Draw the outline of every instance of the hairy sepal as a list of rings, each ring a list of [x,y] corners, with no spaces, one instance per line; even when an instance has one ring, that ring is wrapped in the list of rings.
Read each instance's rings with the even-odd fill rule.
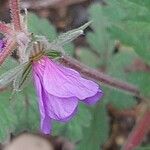
[[[29,63],[23,68],[25,69],[22,69],[15,79],[13,81],[13,90],[16,91],[20,91],[27,85],[26,82],[27,84],[30,79],[31,69],[31,64]]]
[[[0,88],[4,88],[5,87],[9,84],[17,77],[20,72],[22,72],[23,68],[24,70],[25,65],[27,65],[27,61],[26,63],[21,64],[16,67],[12,69],[11,69],[0,76]]]
[[[89,22],[80,27],[76,29],[74,29],[65,33],[64,33],[59,36],[58,37],[58,38],[49,44],[48,49],[59,50],[61,50],[64,45],[72,41],[78,37],[79,36],[83,34],[84,32],[83,30],[87,28],[91,23],[92,22]]]

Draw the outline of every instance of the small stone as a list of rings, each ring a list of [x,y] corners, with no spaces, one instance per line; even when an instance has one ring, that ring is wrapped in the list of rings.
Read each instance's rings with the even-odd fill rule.
[[[41,137],[36,135],[29,134],[25,133],[27,134],[23,134],[19,136],[16,138],[3,149],[6,150],[54,150],[53,147],[49,141],[44,138]]]

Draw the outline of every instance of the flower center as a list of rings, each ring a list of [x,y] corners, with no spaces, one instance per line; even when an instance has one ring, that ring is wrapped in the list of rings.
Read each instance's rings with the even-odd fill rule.
[[[37,61],[41,59],[44,53],[45,52],[41,52],[31,57],[30,58],[31,61]]]
[[[33,47],[33,51],[31,52],[30,59],[32,61],[37,61],[41,59],[43,57],[44,53],[44,45],[42,43],[38,42],[34,42]]]

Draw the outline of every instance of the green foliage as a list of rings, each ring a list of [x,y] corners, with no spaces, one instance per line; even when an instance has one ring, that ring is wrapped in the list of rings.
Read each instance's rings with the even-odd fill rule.
[[[149,150],[150,149],[150,145],[146,145],[148,146],[142,146],[136,149],[137,150]]]
[[[142,94],[145,96],[149,96],[150,87],[145,85],[150,82],[149,79],[149,73],[136,72],[132,73],[127,71],[136,59],[141,59],[135,54],[137,53],[145,62],[149,63],[150,57],[150,52],[148,39],[149,35],[149,14],[148,9],[144,7],[132,2],[125,0],[120,1],[116,0],[108,0],[106,6],[101,6],[98,4],[94,4],[90,7],[89,11],[90,15],[90,19],[93,20],[92,26],[93,32],[89,32],[87,35],[87,40],[91,46],[91,50],[86,49],[82,49],[77,53],[81,61],[91,67],[105,67],[105,69],[110,76],[115,77],[119,79],[127,82],[132,83],[141,89]],[[99,146],[103,145],[108,136],[109,127],[106,126],[107,122],[103,120],[104,118],[107,120],[107,113],[105,113],[103,119],[99,116],[94,120],[91,121],[91,128],[86,128],[85,135],[80,144],[78,149],[99,149]],[[136,103],[135,98],[127,93],[114,89],[107,88],[103,88],[105,96],[103,102],[104,100],[106,104],[110,104],[119,109],[132,108]],[[122,44],[129,47],[122,47],[121,49],[117,54],[113,54],[114,44],[115,46],[115,40],[118,40],[122,42]],[[103,132],[105,136],[106,135],[103,142],[100,136]],[[100,55],[95,56],[94,50]],[[107,112],[106,108],[107,107],[103,107],[103,111]],[[96,128],[99,124],[100,128]],[[88,61],[92,59],[94,61]],[[94,115],[93,111],[91,115]],[[95,137],[95,132],[97,133]]]
[[[84,136],[80,142],[78,146],[77,150],[100,150],[100,145],[103,145],[108,137],[109,129],[109,122],[105,105],[104,101],[96,105],[92,110],[92,118],[90,127],[86,128],[84,128]],[[101,148],[102,150],[102,147]]]
[[[7,59],[6,59],[4,63],[0,66],[0,75],[13,68],[17,66],[18,64],[16,60],[11,57]]]
[[[125,51],[121,51],[121,52],[115,55],[113,55],[109,61],[108,67],[108,71],[109,75],[110,75],[117,78],[127,82],[129,81],[128,79],[130,75],[126,70],[132,63],[132,62],[137,56],[132,50],[128,50],[126,49]],[[134,106],[136,103],[135,98],[134,100],[133,96],[127,94],[117,90],[113,89],[107,89],[107,93],[106,98],[107,96],[107,101],[112,104],[119,109],[128,108]]]
[[[136,1],[132,2],[132,0],[124,0],[120,1],[116,0],[108,0],[108,5],[107,7],[103,9],[103,13],[106,14],[107,19],[111,22],[112,26],[109,28],[113,37],[116,39],[118,39],[123,43],[133,47],[137,54],[141,57],[148,63],[150,64],[150,49],[149,45],[150,27],[149,28],[150,15],[149,10],[143,4],[143,6],[136,4]],[[114,9],[116,13],[114,14]],[[113,18],[117,18],[118,19],[113,19]]]
[[[12,93],[7,90],[4,91],[6,92],[1,92],[0,101],[1,101],[0,106],[0,141],[1,141],[5,140],[7,136],[11,133],[16,133],[27,130],[34,131],[38,131],[39,127],[39,116],[37,106],[37,99],[35,95],[35,93],[32,86],[31,85],[29,86],[21,92],[17,92],[17,93],[12,95]],[[1,66],[0,73],[2,74],[11,69],[12,69],[17,66],[18,68],[18,63],[12,58],[11,57],[5,61],[5,63]],[[28,101],[28,105],[27,103]]]
[[[149,11],[150,7],[150,1],[148,0],[130,0],[130,1],[144,7],[146,7]]]
[[[96,68],[99,64],[101,61],[99,57],[100,56],[98,56],[95,54],[90,50],[86,48],[80,48],[78,52],[77,51],[77,55],[83,63],[91,67]],[[91,60],[93,61],[90,61]]]
[[[6,140],[7,137],[8,139],[9,133],[10,133],[14,131],[16,124],[16,117],[13,112],[13,108],[12,110],[9,99],[9,96],[10,92],[8,95],[8,91],[6,92],[1,92],[0,101],[0,141],[2,141]]]
[[[112,25],[109,29],[112,38],[118,39],[124,44],[132,47],[135,51],[143,60],[149,64],[150,64],[150,48],[149,44],[150,28],[150,11],[149,13],[150,5],[150,1],[146,0],[142,1],[143,0],[126,0],[120,1],[114,0],[112,1],[108,0],[109,7],[108,5],[106,9],[104,9],[104,10],[107,17],[110,21]],[[150,83],[149,72],[132,72],[127,77],[131,83],[133,83],[139,87],[141,92],[145,96],[150,97],[149,93],[150,89],[150,85],[146,83]],[[117,14],[113,15],[113,10],[116,10]],[[117,20],[113,20],[112,18],[116,18],[114,17],[118,18]]]
[[[11,133],[14,133],[26,130],[32,129],[32,131],[36,129],[37,130],[39,126],[39,122],[34,118],[38,117],[38,112],[36,108],[36,98],[33,89],[30,85],[30,89],[28,86],[28,95],[23,94],[24,91],[25,93],[25,89],[23,92],[19,92],[14,95],[12,95],[12,93],[7,90],[4,91],[6,92],[1,92],[0,101],[1,101],[0,108],[0,141],[5,140],[7,136]],[[17,66],[18,68],[18,63],[12,58],[10,56],[10,58],[5,61],[5,62],[1,67],[1,74],[2,74],[11,69],[12,69]],[[27,108],[25,101],[26,103],[27,98],[29,98],[28,100],[29,102],[29,106]],[[7,77],[5,74],[5,78],[8,80],[6,77]],[[9,75],[13,75],[13,73],[12,73]],[[35,125],[36,123],[36,127]]]
[[[109,57],[112,51],[114,44],[114,42],[111,38],[110,40],[110,36],[107,30],[107,29],[109,26],[109,24],[107,18],[103,15],[102,8],[100,5],[93,5],[89,10],[89,11],[91,18],[89,19],[93,20],[92,25],[91,25],[94,32],[89,32],[87,35],[87,40],[91,47],[100,54],[105,57],[100,57],[100,64],[102,65],[106,63],[106,57],[108,57]]]
[[[83,130],[82,132],[83,127],[89,127],[90,125],[91,118],[91,114],[89,110],[84,104],[80,104],[78,110],[77,115],[69,122],[65,124],[64,123],[62,124],[58,123],[54,123],[54,127],[53,134],[58,135],[56,134],[60,134],[64,136],[65,136],[73,141],[78,141],[82,139],[83,137],[84,139],[83,134]]]
[[[134,72],[130,73],[130,74],[129,78],[130,82],[139,87],[139,88],[143,95],[144,96],[149,98],[150,96],[150,83],[149,85],[150,81],[150,76],[149,72]]]
[[[34,132],[39,130],[39,126],[40,124],[39,119],[39,115],[37,103],[38,99],[37,98],[34,90],[32,85],[30,85],[21,92],[17,93],[13,96],[12,103],[12,107],[14,110],[14,114],[16,117],[17,118],[15,132],[16,133],[24,131],[29,131]]]
[[[31,85],[30,87],[27,91],[23,90],[25,91],[14,94],[16,95],[11,96],[11,93],[7,91],[2,93],[1,92],[0,116],[0,141],[1,141],[5,140],[7,136],[11,133],[15,134],[18,133],[25,131],[37,132],[39,129],[39,115],[37,107],[37,99],[36,97],[33,89]],[[28,92],[27,93],[23,93],[26,92]]]
[[[46,36],[49,40],[50,41],[54,40],[56,38],[57,34],[56,35],[56,30],[53,25],[51,25],[48,21],[48,20],[41,18],[38,17],[34,14],[30,13],[28,16],[28,25],[30,32],[35,34],[36,35],[41,35]]]

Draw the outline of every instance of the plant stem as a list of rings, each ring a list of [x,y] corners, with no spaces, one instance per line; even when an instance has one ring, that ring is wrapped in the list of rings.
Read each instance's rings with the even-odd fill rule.
[[[8,35],[9,35],[13,32],[12,29],[5,24],[0,22],[0,33],[1,33],[7,36]]]
[[[7,41],[6,45],[0,55],[0,65],[4,62],[8,55],[9,57],[10,53],[11,55],[12,49],[13,51],[16,46],[17,45],[15,41],[10,40],[8,41]]]
[[[21,31],[22,30],[21,26],[20,15],[20,11],[19,0],[10,0],[10,5],[11,13],[12,21],[14,28],[15,31]]]
[[[133,150],[139,145],[140,145],[143,139],[148,132],[150,128],[150,110],[147,110],[142,117],[137,123],[133,130],[129,136],[129,137],[126,144],[124,145],[123,150]]]

